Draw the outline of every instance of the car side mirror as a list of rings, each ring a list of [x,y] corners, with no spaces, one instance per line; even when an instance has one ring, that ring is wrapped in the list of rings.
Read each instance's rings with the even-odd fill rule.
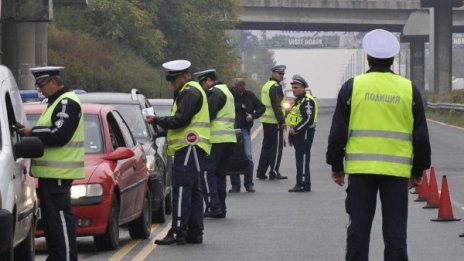
[[[134,156],[135,155],[133,151],[130,149],[126,147],[118,147],[116,150],[110,153],[105,157],[103,157],[107,160],[113,160],[115,161],[130,158]]]
[[[15,159],[20,158],[35,158],[43,156],[44,150],[44,146],[41,140],[37,137],[22,137],[14,146]]]

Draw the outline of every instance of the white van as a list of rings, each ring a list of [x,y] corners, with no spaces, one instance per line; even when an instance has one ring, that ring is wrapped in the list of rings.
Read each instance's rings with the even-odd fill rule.
[[[40,157],[43,153],[43,144],[37,137],[25,137],[21,138],[17,133],[17,129],[27,124],[26,118],[23,107],[18,88],[13,75],[7,67],[0,65],[0,186],[0,259],[5,260],[34,260],[35,256],[34,240],[35,236],[35,226],[39,215],[38,204],[35,191],[34,180],[29,174],[30,168],[30,160],[27,158]]]

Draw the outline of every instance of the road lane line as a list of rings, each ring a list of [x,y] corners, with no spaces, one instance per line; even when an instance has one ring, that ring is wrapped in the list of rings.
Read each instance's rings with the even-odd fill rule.
[[[253,132],[251,136],[251,140],[253,141],[261,130],[263,129],[262,125],[261,125],[254,131]]]
[[[157,239],[164,238],[167,234],[169,230],[171,227],[171,222],[170,222],[168,223],[167,223],[162,231],[156,235],[153,239],[149,241],[145,247],[134,257],[133,256],[132,260],[135,261],[145,260],[148,256],[157,246],[154,242]]]
[[[119,261],[123,259],[141,240],[139,239],[135,240],[132,240],[127,243],[112,256],[109,260],[110,261]],[[160,225],[158,224],[153,224],[151,228],[151,233]]]
[[[439,124],[444,126],[453,128],[461,130],[464,130],[464,128],[458,126],[452,125],[442,122],[430,119],[427,119],[427,121],[428,121]]]

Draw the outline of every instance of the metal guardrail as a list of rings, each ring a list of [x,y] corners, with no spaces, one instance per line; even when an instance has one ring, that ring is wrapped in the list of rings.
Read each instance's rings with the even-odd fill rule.
[[[435,103],[427,102],[427,107],[433,109],[448,109],[459,110],[463,110],[464,112],[464,104],[452,103]]]

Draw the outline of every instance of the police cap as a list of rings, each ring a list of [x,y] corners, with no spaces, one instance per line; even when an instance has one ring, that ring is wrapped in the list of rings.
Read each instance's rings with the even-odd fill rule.
[[[191,62],[187,60],[174,60],[162,64],[162,66],[166,71],[166,79],[167,81],[171,81],[175,80],[178,76],[188,71],[189,67],[191,66]]]
[[[43,79],[49,78],[50,77],[59,75],[61,70],[65,68],[64,67],[58,66],[47,66],[43,67],[40,67],[30,68],[30,70],[34,77],[35,77],[36,83],[40,82]]]
[[[285,73],[286,67],[286,65],[277,65],[271,68],[271,70],[272,72],[276,72]]]
[[[369,32],[364,36],[362,44],[365,52],[370,56],[374,58],[383,59],[391,58],[398,54],[400,49],[400,45],[398,39],[391,33],[385,30],[381,29],[376,29]]]
[[[203,70],[205,71],[196,72],[192,75],[200,82],[204,81],[206,78],[210,77],[214,79],[214,81],[217,77],[216,74],[216,70],[214,69]]]
[[[308,85],[305,79],[301,76],[297,74],[294,74],[292,78],[292,82],[289,84],[300,84],[304,86],[305,88],[309,86]]]

